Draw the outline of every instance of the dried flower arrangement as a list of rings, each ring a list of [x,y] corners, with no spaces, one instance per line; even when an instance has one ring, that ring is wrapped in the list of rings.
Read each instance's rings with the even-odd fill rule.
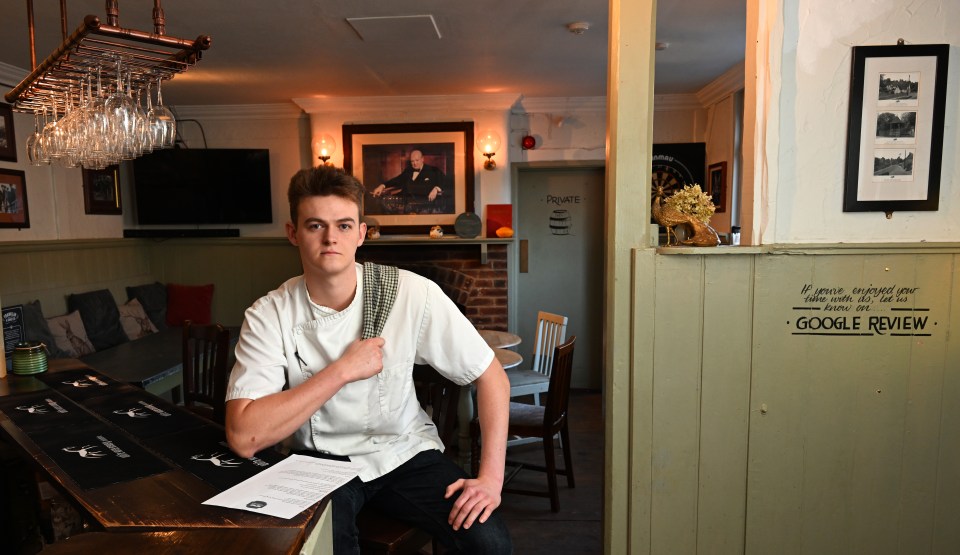
[[[704,223],[708,223],[715,211],[715,207],[710,196],[702,191],[699,184],[684,186],[682,190],[677,190],[673,195],[665,200],[665,205],[688,215],[695,217]]]

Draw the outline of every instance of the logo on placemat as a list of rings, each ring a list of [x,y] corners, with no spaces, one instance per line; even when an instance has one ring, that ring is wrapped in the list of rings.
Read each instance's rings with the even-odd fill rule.
[[[151,415],[139,407],[135,407],[128,409],[118,409],[113,411],[114,414],[124,415],[128,416],[132,418],[147,418]]]
[[[21,406],[15,407],[19,410],[24,411],[30,414],[43,414],[47,412],[47,405],[33,405],[31,406]]]
[[[88,375],[82,378],[71,381],[65,381],[60,383],[71,386],[75,388],[83,388],[95,385],[100,386],[107,386],[108,384],[94,375]]]
[[[215,453],[206,458],[203,453],[191,456],[191,460],[206,461],[218,467],[227,468],[237,467],[243,464],[242,461],[237,461],[230,459],[223,458],[227,453]]]
[[[72,446],[70,447],[64,447],[62,450],[69,453],[77,453],[82,458],[98,458],[106,456],[106,454],[96,450],[98,446],[92,445],[88,445],[78,448]]]

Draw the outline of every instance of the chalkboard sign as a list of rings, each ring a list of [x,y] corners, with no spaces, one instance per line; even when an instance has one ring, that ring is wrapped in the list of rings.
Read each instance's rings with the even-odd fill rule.
[[[24,340],[23,309],[23,305],[16,305],[9,307],[2,308],[3,332],[4,350],[8,360],[16,344]]]

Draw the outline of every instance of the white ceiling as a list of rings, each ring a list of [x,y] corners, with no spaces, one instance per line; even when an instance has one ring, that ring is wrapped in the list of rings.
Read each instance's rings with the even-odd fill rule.
[[[602,96],[606,93],[608,0],[396,0],[388,2],[372,0],[164,0],[167,34],[183,39],[210,34],[213,43],[201,62],[163,87],[165,103],[187,105],[283,103],[295,98],[371,96],[518,93],[528,97]],[[669,43],[669,48],[657,53],[655,93],[659,94],[694,93],[744,58],[745,0],[661,0],[658,4],[658,41]],[[25,0],[1,0],[0,62],[30,70]],[[34,0],[38,64],[61,43],[59,1]],[[120,0],[120,26],[152,32],[152,2]],[[103,0],[67,0],[67,29],[71,33],[89,13],[106,20]],[[591,28],[579,36],[567,31],[567,23],[587,21]],[[347,22],[353,18],[432,16],[389,20],[378,19]],[[3,82],[0,89],[4,94],[15,83]]]

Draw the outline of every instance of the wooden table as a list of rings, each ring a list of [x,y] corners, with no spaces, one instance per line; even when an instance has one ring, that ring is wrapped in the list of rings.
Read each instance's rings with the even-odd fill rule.
[[[183,344],[183,331],[181,327],[171,327],[150,335],[81,357],[82,363],[118,381],[133,384],[155,395],[163,397],[169,396],[173,402],[178,403],[181,397]],[[232,346],[236,344],[239,332],[239,327],[229,327]]]
[[[470,434],[470,421],[476,416],[474,398],[474,385],[470,384],[463,387],[460,395],[458,411],[458,441],[461,465],[469,472],[469,456],[471,447]],[[519,353],[503,348],[493,348],[495,356],[504,369],[516,367],[522,363],[523,358]]]
[[[513,368],[520,365],[524,358],[517,352],[501,348],[494,348],[495,355],[498,360],[505,369]]]
[[[521,339],[518,335],[508,332],[496,330],[478,330],[478,332],[491,348],[507,348],[516,346],[521,343]]]
[[[179,538],[198,549],[185,549],[184,553],[204,552],[203,546],[220,544],[225,546],[236,545],[237,538],[245,538],[258,546],[257,553],[332,553],[332,527],[328,500],[324,500],[289,520],[251,512],[201,504],[218,492],[216,488],[185,470],[176,466],[161,473],[125,482],[84,490],[59,466],[12,420],[0,411],[0,432],[19,448],[25,458],[31,461],[86,512],[88,520],[98,525],[102,533],[88,538],[73,540],[73,544],[86,550],[91,545],[100,546],[102,552],[118,552],[117,548],[152,545],[169,541],[174,546]],[[0,396],[20,395],[47,389],[46,384],[32,376],[9,375],[0,379]],[[105,420],[100,419],[115,430],[114,434],[123,436],[147,448],[141,441]],[[70,546],[66,544],[60,552],[71,553]],[[59,364],[51,367],[51,373],[65,365]],[[155,453],[159,458],[166,460],[161,453]],[[132,389],[128,384],[121,387]]]

